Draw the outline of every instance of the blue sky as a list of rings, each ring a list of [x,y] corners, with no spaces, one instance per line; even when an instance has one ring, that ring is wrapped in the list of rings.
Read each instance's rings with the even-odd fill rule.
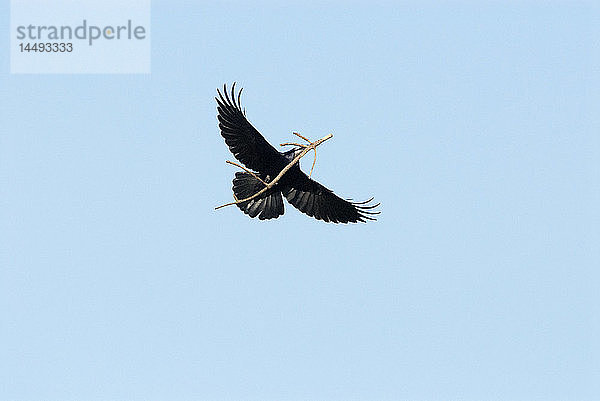
[[[599,7],[595,4],[558,2],[350,3],[277,4],[268,2],[212,4],[154,1],[152,7],[152,75],[9,75],[8,51],[0,53],[0,116],[0,317],[0,400],[588,400],[600,398],[600,295],[600,218]],[[249,119],[273,145],[292,139],[292,130],[314,139],[333,132],[334,138],[320,147],[314,178],[344,197],[382,201],[380,220],[366,225],[333,225],[311,219],[286,204],[286,215],[270,223],[250,219],[234,207],[214,212],[214,207],[231,199],[232,158],[217,130],[214,89],[234,81],[245,88],[243,100]],[[4,1],[0,13],[7,24],[10,9]],[[9,35],[0,35],[0,44],[7,49]]]

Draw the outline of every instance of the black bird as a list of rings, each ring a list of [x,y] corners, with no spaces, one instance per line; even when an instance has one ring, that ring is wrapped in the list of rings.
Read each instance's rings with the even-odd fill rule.
[[[297,163],[289,169],[273,187],[254,199],[236,204],[243,212],[253,218],[258,216],[260,220],[276,218],[284,214],[283,194],[289,203],[302,212],[317,219],[335,223],[362,222],[376,219],[370,216],[380,213],[371,210],[380,204],[368,205],[374,198],[361,202],[353,202],[342,199],[325,187],[307,176]],[[286,152],[279,152],[249,123],[241,106],[241,89],[236,97],[234,83],[231,89],[231,98],[224,84],[223,90],[224,96],[217,88],[218,98],[216,96],[219,127],[227,145],[236,158],[265,182],[273,180],[294,158],[304,148],[296,147]],[[258,179],[246,172],[237,172],[233,181],[233,189],[236,199],[243,199],[253,195],[265,187]]]

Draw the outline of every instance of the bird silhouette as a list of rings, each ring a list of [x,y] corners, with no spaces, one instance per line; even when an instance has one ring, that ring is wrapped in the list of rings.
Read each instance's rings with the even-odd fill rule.
[[[234,82],[229,96],[226,85],[223,86],[223,94],[218,88],[217,106],[219,126],[221,134],[233,155],[260,179],[247,172],[236,172],[232,188],[236,199],[244,199],[253,195],[266,187],[263,182],[270,183],[304,148],[297,146],[286,152],[279,152],[254,128],[246,118],[245,111],[241,106],[241,95],[243,88],[236,95]],[[380,204],[369,205],[373,198],[363,202],[354,202],[340,198],[329,189],[307,176],[300,168],[298,161],[288,170],[274,186],[255,198],[236,204],[240,209],[252,218],[257,217],[261,220],[274,219],[284,214],[284,205],[282,197],[299,210],[307,215],[326,222],[341,223],[352,223],[376,220],[373,216],[381,212],[372,210]]]

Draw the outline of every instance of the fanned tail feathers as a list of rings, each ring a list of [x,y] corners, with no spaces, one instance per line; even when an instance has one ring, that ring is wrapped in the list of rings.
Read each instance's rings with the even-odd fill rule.
[[[260,220],[272,219],[284,214],[284,207],[281,193],[278,189],[272,188],[259,196],[251,200],[237,204],[238,207],[246,214],[253,218],[258,216]],[[237,199],[243,199],[251,196],[260,191],[264,186],[261,182],[251,175],[245,172],[236,172],[233,182],[233,191]],[[264,180],[266,177],[260,177]]]

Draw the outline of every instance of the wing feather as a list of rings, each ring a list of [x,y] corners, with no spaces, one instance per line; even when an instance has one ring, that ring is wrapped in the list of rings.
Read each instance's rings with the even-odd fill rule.
[[[368,220],[375,220],[373,216],[381,212],[372,210],[380,204],[368,205],[373,199],[362,202],[353,202],[345,200],[337,196],[330,190],[321,184],[307,177],[304,173],[300,171],[292,182],[282,191],[288,202],[302,212],[317,219],[337,223],[346,223],[365,222]]]
[[[286,164],[285,157],[272,146],[266,140],[249,122],[242,111],[241,104],[241,93],[243,89],[238,92],[236,103],[235,82],[232,87],[231,97],[225,84],[223,88],[223,93],[217,89],[218,97],[216,96],[219,126],[221,134],[233,155],[243,164],[248,168],[263,173],[272,174],[277,172]]]

